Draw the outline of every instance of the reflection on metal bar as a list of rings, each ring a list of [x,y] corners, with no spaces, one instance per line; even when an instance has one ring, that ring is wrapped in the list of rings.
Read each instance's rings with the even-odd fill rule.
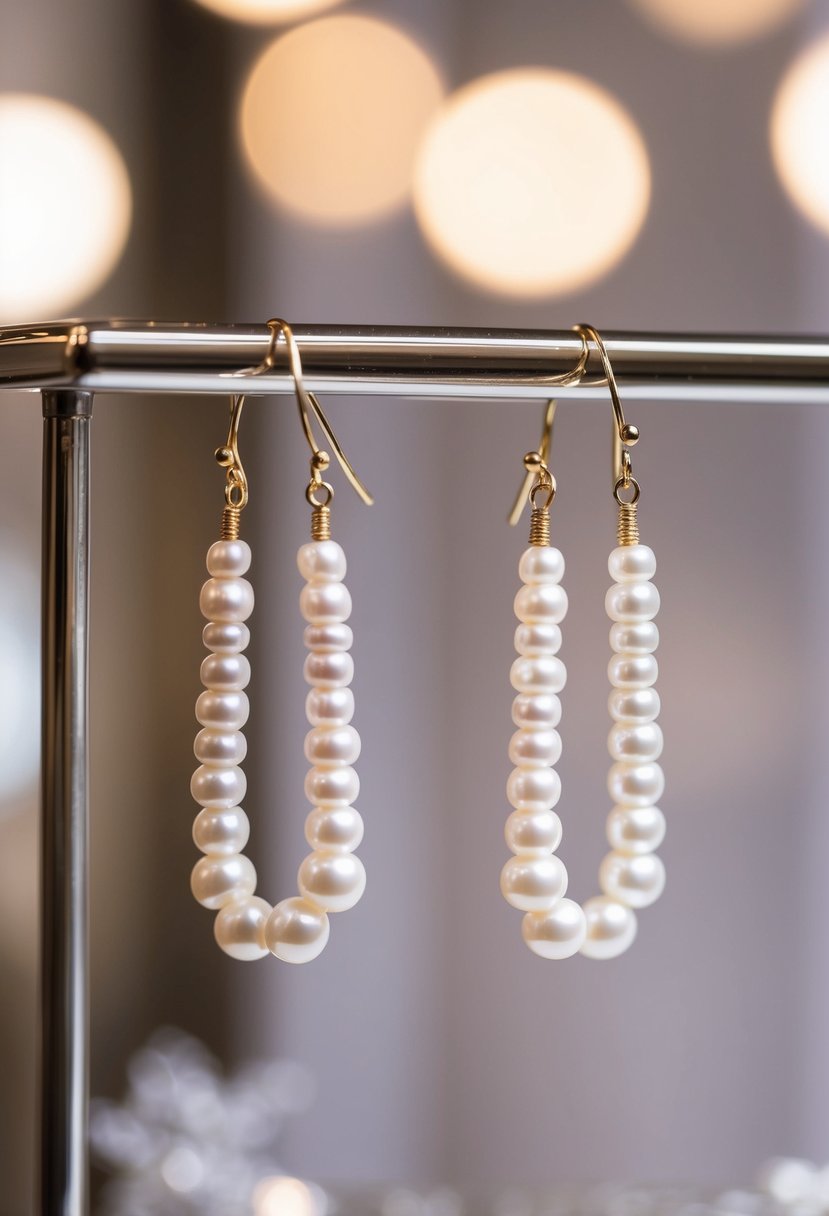
[[[573,366],[581,348],[581,337],[570,331],[312,326],[295,325],[307,387],[314,391],[430,397],[539,399],[549,395],[552,380]],[[250,379],[239,377],[229,386],[227,378],[241,368],[256,366],[266,355],[270,335],[266,325],[217,326],[117,321],[85,321],[0,329],[0,388],[72,387],[100,392],[289,392],[293,386],[287,370]],[[662,335],[602,331],[618,380],[627,398],[769,402],[829,402],[829,337]],[[598,358],[592,358],[590,375],[579,385],[556,390],[558,396],[605,396]]]

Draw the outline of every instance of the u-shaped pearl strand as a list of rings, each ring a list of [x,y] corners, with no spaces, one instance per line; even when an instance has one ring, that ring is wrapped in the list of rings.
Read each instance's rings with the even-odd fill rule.
[[[251,548],[242,540],[220,540],[210,547],[207,557],[208,579],[201,589],[200,609],[208,621],[202,636],[210,653],[200,666],[204,690],[196,702],[196,716],[202,727],[193,747],[200,764],[191,781],[191,793],[202,808],[194,822],[193,839],[205,856],[196,863],[191,876],[192,893],[201,905],[218,911],[213,932],[220,947],[232,957],[245,961],[264,957],[269,951],[285,962],[299,963],[313,960],[325,947],[330,933],[328,913],[345,911],[356,904],[365,890],[365,869],[353,852],[363,839],[363,821],[353,805],[359,791],[359,779],[352,765],[360,754],[360,737],[350,722],[354,712],[351,628],[345,623],[351,612],[351,597],[343,581],[347,563],[341,546],[332,540],[305,543],[298,552],[298,567],[307,582],[300,595],[300,610],[307,623],[303,637],[309,651],[303,671],[310,688],[305,707],[311,729],[305,738],[305,754],[312,766],[305,779],[305,793],[313,808],[306,819],[305,836],[312,849],[298,870],[299,894],[273,906],[255,895],[257,877],[254,866],[242,852],[250,833],[248,817],[240,804],[246,792],[246,777],[240,766],[248,748],[242,730],[250,710],[245,690],[250,678],[250,664],[243,654],[251,635],[245,622],[254,608],[253,588],[244,576],[251,565]]]
[[[607,741],[612,762],[607,787],[615,804],[606,823],[610,849],[599,869],[600,894],[582,905],[564,897],[568,882],[567,869],[556,855],[562,836],[562,824],[554,809],[562,789],[555,768],[563,749],[557,729],[561,715],[560,693],[566,681],[566,669],[557,654],[561,644],[560,624],[567,612],[567,596],[560,583],[565,568],[561,552],[552,546],[530,546],[520,558],[519,571],[523,584],[515,599],[517,658],[511,668],[511,682],[516,691],[512,714],[517,730],[510,741],[509,756],[515,766],[507,782],[507,797],[514,809],[505,826],[506,843],[515,855],[502,869],[501,888],[506,901],[525,913],[521,930],[526,943],[536,954],[549,959],[562,959],[579,952],[595,960],[616,957],[631,945],[637,933],[636,910],[655,902],[665,886],[665,868],[654,852],[665,836],[665,819],[656,803],[664,791],[664,775],[657,761],[664,743],[656,720],[661,704],[656,690],[658,630],[654,621],[659,607],[659,593],[651,581],[657,565],[651,548],[640,544],[614,548],[607,565],[615,582],[606,595],[606,610],[612,622],[609,709],[614,723]]]

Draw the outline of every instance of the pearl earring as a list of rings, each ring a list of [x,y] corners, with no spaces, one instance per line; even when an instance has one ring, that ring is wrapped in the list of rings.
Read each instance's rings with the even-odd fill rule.
[[[655,852],[665,836],[665,819],[657,804],[665,785],[658,759],[662,750],[662,732],[656,721],[661,702],[654,686],[656,675],[658,591],[651,581],[657,565],[652,549],[639,543],[637,511],[641,488],[632,475],[629,447],[639,440],[638,428],[626,424],[610,362],[599,334],[590,326],[578,326],[583,340],[592,339],[599,350],[614,409],[614,498],[618,507],[618,543],[607,564],[615,581],[605,597],[613,655],[609,663],[611,728],[608,743],[612,763],[607,786],[614,803],[606,825],[611,848],[598,869],[601,893],[582,906],[565,896],[569,879],[563,862],[555,855],[562,838],[562,822],[555,812],[562,786],[554,767],[563,750],[558,732],[566,670],[558,655],[568,599],[560,583],[565,568],[561,552],[550,544],[550,510],[557,487],[549,465],[555,402],[548,403],[541,446],[524,458],[526,478],[509,521],[516,524],[528,495],[532,506],[529,546],[518,563],[522,586],[515,599],[517,657],[511,669],[511,682],[517,693],[512,714],[516,728],[508,752],[514,767],[507,784],[507,797],[513,809],[504,832],[513,855],[501,872],[501,890],[507,902],[524,913],[522,937],[533,952],[547,959],[564,959],[578,952],[593,959],[614,958],[630,947],[637,933],[636,911],[655,902],[664,888],[665,870]]]
[[[305,754],[312,766],[305,780],[305,793],[312,806],[304,831],[312,850],[298,871],[299,894],[273,906],[255,895],[256,870],[242,851],[249,838],[249,819],[240,804],[246,792],[246,777],[240,766],[248,748],[241,730],[248,717],[249,662],[243,654],[251,635],[246,622],[254,606],[253,589],[245,577],[251,564],[251,547],[239,538],[241,513],[248,501],[248,484],[238,452],[238,428],[245,396],[233,397],[228,442],[215,453],[219,464],[226,469],[225,503],[219,540],[212,544],[207,555],[208,580],[201,589],[200,608],[207,621],[202,635],[209,653],[200,666],[204,690],[196,702],[196,716],[201,726],[193,749],[200,764],[191,781],[191,793],[201,808],[193,827],[194,842],[205,855],[194,865],[190,886],[199,904],[218,912],[213,930],[219,947],[233,958],[252,961],[270,953],[287,962],[302,963],[319,956],[330,936],[328,913],[345,911],[357,903],[365,888],[365,869],[354,853],[363,838],[363,821],[353,804],[359,792],[359,779],[353,765],[360,753],[360,739],[351,722],[354,711],[350,626],[351,597],[343,582],[347,562],[341,546],[331,539],[332,486],[323,479],[331,458],[316,445],[310,419],[313,412],[351,484],[368,505],[373,501],[347,460],[314,394],[304,389],[299,352],[292,331],[284,321],[272,319],[270,350],[254,374],[273,368],[280,338],[286,342],[303,430],[311,449],[311,477],[305,493],[311,508],[311,541],[298,550],[298,567],[306,582],[300,596],[300,610],[307,623],[303,637],[309,651],[303,671],[310,688],[305,707],[311,728],[305,739]]]

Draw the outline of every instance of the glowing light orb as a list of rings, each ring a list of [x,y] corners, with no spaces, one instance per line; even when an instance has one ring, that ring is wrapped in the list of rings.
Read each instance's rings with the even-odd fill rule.
[[[429,57],[412,39],[392,25],[364,16],[345,15],[320,19],[289,32],[270,45],[253,68],[245,88],[240,113],[241,138],[248,164],[270,198],[305,220],[326,225],[362,224],[387,214],[404,203],[410,192],[415,156],[422,134],[443,97],[439,74]]]
[[[542,69],[516,69],[480,78],[451,97],[435,120],[425,138],[417,168],[414,194],[416,215],[430,248],[458,275],[482,289],[516,297],[540,297],[580,288],[604,275],[620,261],[636,239],[648,211],[651,177],[646,146],[633,120],[611,94],[580,75]]]
[[[91,117],[68,104],[41,96],[9,93],[0,96],[0,322],[43,320],[70,309],[101,286],[118,262],[128,236],[132,209],[130,183],[123,159],[113,141]]]
[[[323,1194],[319,1190],[295,1178],[274,1176],[263,1179],[257,1186],[253,1195],[253,1209],[255,1216],[324,1216],[326,1205]]]
[[[803,4],[803,0],[631,0],[635,7],[656,25],[674,37],[697,44],[728,45],[750,40],[770,33],[781,25]]]
[[[829,37],[824,37],[804,52],[790,67],[779,86],[773,103],[770,126],[770,138],[773,162],[778,176],[793,202],[811,221],[825,232],[829,232],[829,160],[826,155],[829,144]]]
[[[344,0],[194,0],[201,6],[225,18],[251,24],[263,25],[285,23],[302,20],[339,5]]]

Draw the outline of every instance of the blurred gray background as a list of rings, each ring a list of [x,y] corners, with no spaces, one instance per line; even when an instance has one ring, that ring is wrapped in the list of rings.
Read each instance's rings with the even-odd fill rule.
[[[512,602],[525,529],[509,530],[504,519],[541,421],[539,405],[330,398],[331,421],[379,504],[367,511],[339,480],[334,526],[348,553],[353,615],[368,893],[355,911],[337,920],[330,949],[310,968],[234,964],[213,945],[210,916],[189,895],[193,713],[202,650],[197,602],[205,550],[217,531],[222,482],[211,455],[227,424],[224,400],[100,398],[94,424],[92,719],[93,1092],[119,1094],[127,1058],[159,1024],[175,1024],[201,1037],[227,1062],[281,1054],[307,1063],[319,1083],[315,1108],[294,1123],[281,1160],[299,1175],[348,1181],[395,1179],[472,1185],[614,1179],[747,1181],[770,1153],[829,1158],[829,946],[827,774],[827,411],[806,407],[635,404],[643,537],[658,553],[668,886],[661,902],[642,916],[636,948],[614,963],[543,964],[520,941],[520,918],[499,896],[511,699]],[[583,72],[613,91],[639,124],[651,154],[654,184],[649,220],[630,254],[596,287],[533,304],[485,297],[451,279],[426,250],[408,210],[365,228],[326,232],[276,214],[247,181],[234,140],[234,109],[245,70],[273,32],[231,25],[183,0],[80,0],[74,5],[0,2],[0,90],[42,91],[84,107],[112,133],[129,163],[136,198],[132,238],[118,270],[81,314],[256,322],[276,313],[298,322],[565,327],[577,321],[635,330],[826,332],[829,297],[829,243],[794,213],[770,167],[766,129],[771,94],[799,45],[829,23],[829,4],[815,3],[768,37],[729,49],[705,50],[669,39],[621,0],[400,0],[361,7],[399,22],[429,48],[451,88],[497,67],[537,63]],[[288,398],[251,401],[240,433],[253,492],[246,524],[255,559],[248,809],[262,894],[275,901],[291,891],[304,846],[302,649],[294,552],[307,533],[306,449]],[[560,489],[553,526],[567,562],[563,792],[564,848],[576,899],[593,893],[606,813],[606,559],[615,531],[608,484],[609,407],[569,399],[560,406],[553,459]],[[26,1212],[31,1170],[36,962],[36,789],[27,790],[0,820],[0,1210]],[[37,615],[40,404],[35,396],[3,394],[3,558],[32,576],[2,579],[0,595],[21,617]],[[156,495],[166,478],[177,487],[171,504]],[[84,199],[67,198],[67,221]]]

